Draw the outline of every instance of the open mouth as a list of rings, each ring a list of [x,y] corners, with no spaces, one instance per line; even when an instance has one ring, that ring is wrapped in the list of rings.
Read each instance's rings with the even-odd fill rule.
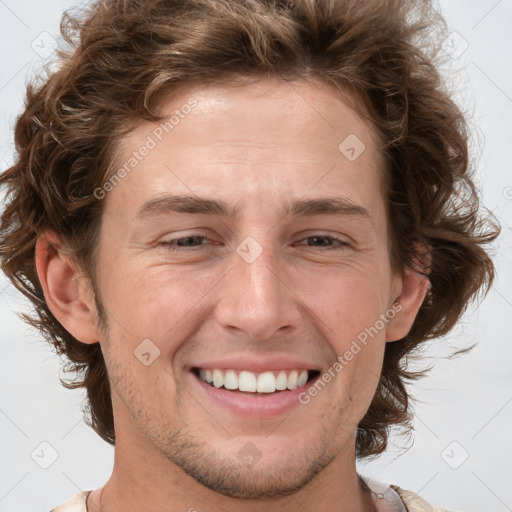
[[[243,370],[225,369],[205,369],[196,367],[191,370],[197,378],[215,388],[223,388],[230,391],[266,395],[273,394],[288,390],[294,390],[301,387],[310,382],[320,375],[320,370],[289,369],[269,371],[258,373]]]

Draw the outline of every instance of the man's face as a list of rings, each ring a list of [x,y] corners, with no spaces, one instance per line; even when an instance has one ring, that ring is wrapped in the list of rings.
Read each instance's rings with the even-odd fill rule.
[[[118,448],[175,463],[204,485],[225,494],[247,498],[286,494],[301,487],[333,461],[354,457],[355,429],[371,403],[381,372],[387,328],[374,329],[377,321],[389,310],[400,291],[400,281],[392,274],[388,253],[384,195],[381,186],[383,167],[370,127],[330,89],[313,82],[288,83],[274,80],[236,87],[213,86],[179,91],[161,110],[175,119],[163,129],[158,124],[142,123],[122,141],[117,159],[120,167],[132,159],[127,175],[106,194],[98,257],[99,296],[107,313],[108,328],[101,341],[111,381]],[[197,201],[218,201],[237,214],[231,218],[219,209],[193,213],[170,196],[188,196]],[[331,213],[315,205],[293,212],[293,202],[336,199],[353,206]],[[334,363],[350,349],[361,333],[373,326],[373,333],[341,370]],[[305,392],[329,370],[336,375],[307,400]],[[223,387],[259,385],[261,393]],[[305,369],[316,380],[296,382]],[[284,382],[293,389],[269,392]],[[208,369],[216,380],[211,384],[204,382]]]

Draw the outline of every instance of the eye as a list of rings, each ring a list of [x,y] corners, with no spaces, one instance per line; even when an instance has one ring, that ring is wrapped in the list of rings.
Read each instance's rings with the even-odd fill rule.
[[[161,242],[160,245],[164,246],[167,250],[178,252],[196,252],[203,249],[210,249],[210,245],[218,243],[205,236],[197,234],[192,234],[187,236],[166,241]],[[312,235],[301,240],[300,242],[307,241],[307,244],[299,243],[297,245],[312,247],[319,247],[324,249],[322,250],[341,250],[351,245],[340,238],[330,235]],[[211,242],[209,244],[205,242]]]
[[[168,250],[175,251],[190,251],[191,249],[186,248],[190,248],[201,247],[207,244],[200,243],[204,240],[208,240],[214,243],[216,243],[202,235],[193,234],[185,237],[174,239],[167,241],[161,242],[160,246],[161,245],[165,246]]]
[[[341,249],[350,245],[340,238],[329,235],[313,235],[302,239],[304,240],[312,241],[312,243],[307,243],[306,246],[312,246],[323,247],[329,250],[334,249],[332,250]],[[303,245],[302,243],[298,245]]]

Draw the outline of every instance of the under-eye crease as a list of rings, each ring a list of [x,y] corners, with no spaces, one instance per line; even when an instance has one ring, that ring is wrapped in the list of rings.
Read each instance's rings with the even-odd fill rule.
[[[202,250],[206,244],[201,243],[196,245],[183,245],[181,242],[193,239],[199,239],[208,240],[216,245],[216,242],[203,235],[193,234],[183,237],[161,242],[160,244],[170,251],[181,252],[191,252],[195,246],[198,250]],[[339,250],[349,246],[350,244],[337,237],[330,235],[323,235],[317,234],[315,235],[311,235],[300,240],[301,242],[306,240],[317,239],[323,239],[328,240],[330,245],[323,245],[321,244],[317,246],[322,250]],[[316,247],[308,243],[307,247]]]

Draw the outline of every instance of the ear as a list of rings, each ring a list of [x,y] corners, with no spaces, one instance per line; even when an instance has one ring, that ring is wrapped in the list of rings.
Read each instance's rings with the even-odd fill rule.
[[[399,340],[405,337],[409,332],[413,324],[417,314],[424,300],[430,286],[430,280],[421,272],[429,274],[430,270],[431,259],[430,255],[423,250],[421,256],[414,260],[414,268],[407,267],[402,276],[396,278],[398,283],[397,288],[400,292],[395,292],[393,308],[396,314],[388,323],[386,329],[386,341],[390,342]]]
[[[58,235],[53,232],[47,231],[40,236],[36,242],[35,255],[36,268],[46,301],[50,310],[63,327],[79,341],[91,344],[99,341],[99,331],[95,323],[97,311],[95,306],[91,283],[67,254]]]

